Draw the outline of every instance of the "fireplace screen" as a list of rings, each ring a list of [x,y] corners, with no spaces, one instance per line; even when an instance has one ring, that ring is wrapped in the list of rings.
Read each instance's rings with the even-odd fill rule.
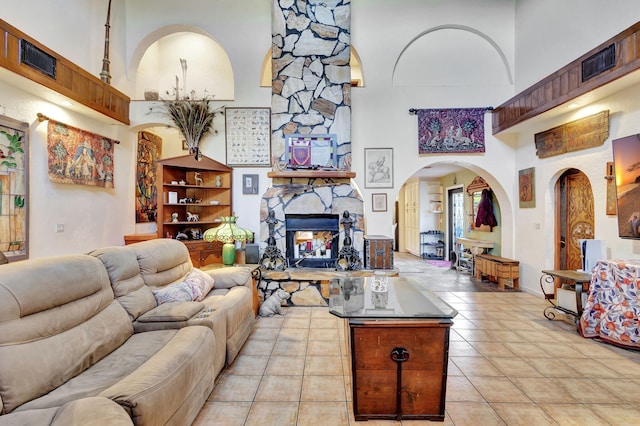
[[[286,237],[286,257],[290,267],[304,267],[333,268],[338,255],[339,215],[319,214],[310,214],[308,215],[285,215]]]

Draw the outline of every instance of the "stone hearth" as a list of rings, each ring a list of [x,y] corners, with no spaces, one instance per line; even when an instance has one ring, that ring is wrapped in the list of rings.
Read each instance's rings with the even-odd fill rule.
[[[259,298],[261,302],[280,287],[292,295],[285,301],[287,306],[328,306],[330,281],[331,279],[345,276],[357,277],[373,275],[373,271],[367,270],[344,272],[320,268],[293,268],[283,271],[262,271],[262,276],[257,284]],[[390,270],[389,274],[394,274]]]

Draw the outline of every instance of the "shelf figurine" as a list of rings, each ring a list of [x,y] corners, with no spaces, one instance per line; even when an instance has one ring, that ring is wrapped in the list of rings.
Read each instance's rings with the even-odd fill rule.
[[[201,186],[203,184],[203,180],[201,177],[199,172],[194,172],[195,185],[197,186]]]
[[[177,212],[173,212],[172,215],[172,221],[173,223],[177,223],[178,221],[178,214]]]

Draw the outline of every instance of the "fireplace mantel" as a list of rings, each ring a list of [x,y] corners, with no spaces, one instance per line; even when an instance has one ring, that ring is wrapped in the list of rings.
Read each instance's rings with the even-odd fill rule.
[[[267,173],[267,177],[274,178],[292,179],[295,178],[327,178],[346,179],[353,178],[356,176],[355,172],[347,171],[318,170],[317,170],[299,170],[295,171],[284,171],[280,172],[272,171]]]

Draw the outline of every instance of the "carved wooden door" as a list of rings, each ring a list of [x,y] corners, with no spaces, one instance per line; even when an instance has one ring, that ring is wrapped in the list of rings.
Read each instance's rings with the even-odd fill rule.
[[[555,235],[559,236],[556,246],[556,268],[574,270],[582,268],[580,244],[580,239],[594,239],[594,209],[593,194],[590,183],[585,174],[572,168],[561,176],[556,187],[557,202],[557,231]]]

